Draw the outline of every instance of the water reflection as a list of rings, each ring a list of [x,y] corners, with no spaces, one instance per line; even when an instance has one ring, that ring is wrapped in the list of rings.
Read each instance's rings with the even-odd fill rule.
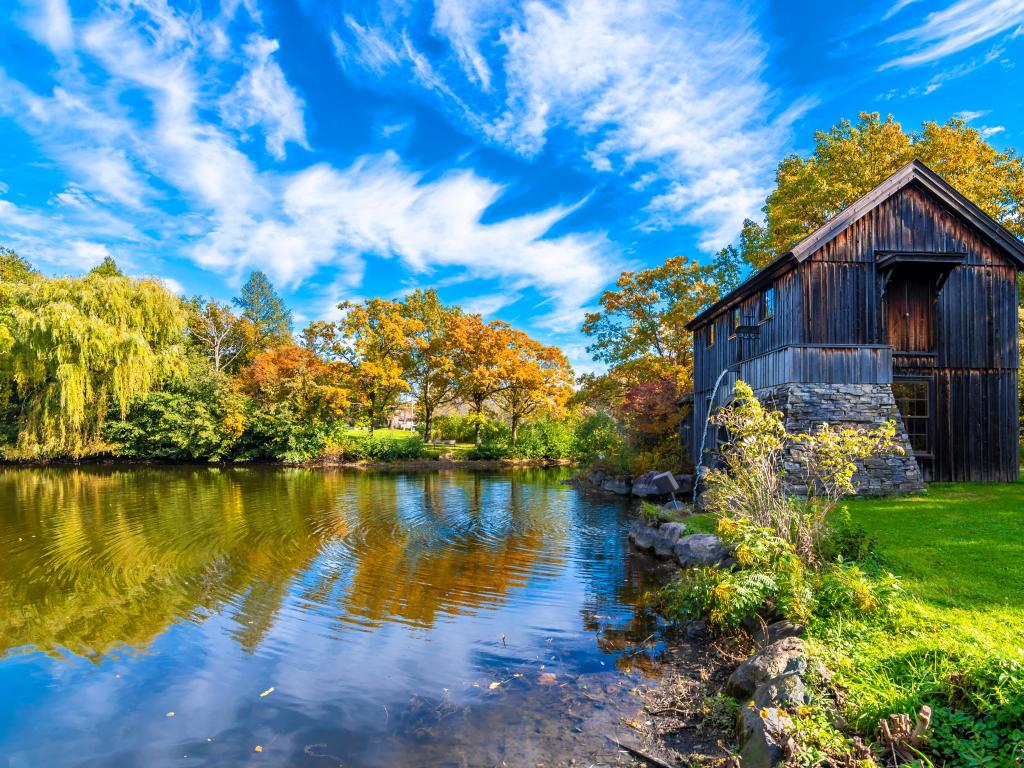
[[[522,718],[550,719],[550,707],[577,710],[576,692],[624,684],[611,670],[642,667],[651,654],[638,642],[657,630],[650,615],[634,607],[645,585],[643,573],[625,552],[620,503],[580,499],[557,472],[381,474],[295,469],[180,468],[6,469],[0,476],[0,686],[11,692],[0,706],[0,754],[11,755],[11,765],[163,765],[231,762],[265,744],[260,765],[431,764],[426,755],[455,750],[507,760],[503,738],[522,745]],[[561,687],[537,686],[542,669],[557,674]],[[534,726],[532,748],[542,759],[544,729]],[[544,738],[568,738],[562,728]],[[273,684],[273,696],[257,696]]]

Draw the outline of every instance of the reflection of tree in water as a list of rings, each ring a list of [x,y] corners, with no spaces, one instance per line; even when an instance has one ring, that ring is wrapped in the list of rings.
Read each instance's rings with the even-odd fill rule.
[[[493,605],[530,578],[555,573],[562,565],[568,532],[558,494],[550,493],[550,477],[526,473],[485,477],[467,473],[390,476],[302,470],[187,468],[10,469],[0,472],[0,546],[6,554],[0,562],[0,654],[21,646],[56,651],[62,648],[96,658],[121,645],[144,647],[179,618],[197,621],[223,611],[237,623],[232,636],[249,651],[262,641],[295,587],[303,598],[299,607],[374,626],[392,618],[427,627],[439,616]]]
[[[557,498],[516,475],[483,478],[473,473],[389,477],[377,475],[365,475],[366,492],[355,494],[350,508],[351,530],[359,532],[347,542],[354,568],[343,585],[337,569],[326,569],[317,583],[303,596],[319,603],[335,602],[345,608],[342,618],[374,627],[393,618],[418,626],[432,626],[439,613],[457,614],[502,602],[511,589],[525,586],[529,579],[557,572],[563,563],[564,540],[568,534]]]

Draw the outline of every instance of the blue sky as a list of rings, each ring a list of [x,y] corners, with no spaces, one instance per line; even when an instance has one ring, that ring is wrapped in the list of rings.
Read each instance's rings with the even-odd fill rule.
[[[177,292],[230,298],[251,269],[265,269],[293,308],[299,324],[334,315],[336,302],[436,286],[445,300],[515,324],[566,350],[580,371],[590,368],[578,321],[622,269],[643,268],[679,253],[703,259],[735,238],[743,217],[757,216],[779,160],[789,152],[808,152],[814,132],[863,110],[891,112],[908,127],[960,113],[999,147],[1024,146],[1024,0],[895,0],[851,3],[628,0],[460,0],[356,2],[308,0],[124,1],[7,0],[0,5],[0,243],[14,247],[48,273],[81,273],[110,253],[131,274],[160,276]]]

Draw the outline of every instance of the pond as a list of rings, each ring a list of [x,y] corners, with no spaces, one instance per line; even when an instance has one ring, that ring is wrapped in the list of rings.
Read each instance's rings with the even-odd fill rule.
[[[620,758],[603,736],[639,709],[631,693],[659,653],[659,625],[640,603],[650,579],[645,561],[628,553],[625,502],[585,496],[564,484],[565,471],[389,473],[279,468],[86,467],[0,469],[0,764],[16,768],[67,766],[235,766],[564,765],[576,759],[610,763]]]

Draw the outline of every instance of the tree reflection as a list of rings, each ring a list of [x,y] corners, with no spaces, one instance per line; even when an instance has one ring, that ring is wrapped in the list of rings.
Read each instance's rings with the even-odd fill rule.
[[[123,646],[142,650],[177,620],[202,621],[216,613],[233,619],[232,637],[249,652],[262,643],[285,606],[326,615],[340,630],[355,623],[369,630],[391,620],[428,628],[441,616],[477,610],[506,601],[509,591],[557,573],[567,557],[569,522],[561,506],[565,494],[551,493],[550,478],[529,473],[484,477],[473,473],[390,475],[297,469],[133,468],[9,469],[0,471],[0,590],[0,655],[22,648],[58,653],[63,649],[95,659]]]

